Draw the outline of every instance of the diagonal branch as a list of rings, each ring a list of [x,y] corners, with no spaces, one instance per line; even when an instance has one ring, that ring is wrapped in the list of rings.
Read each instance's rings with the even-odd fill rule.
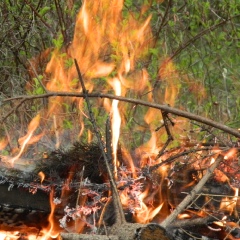
[[[173,127],[174,124],[169,117],[167,112],[161,111],[162,113],[163,121],[163,125],[165,128],[167,135],[167,140],[162,148],[159,152],[155,159],[155,161],[162,156],[162,155],[167,147],[172,140],[173,142],[173,137],[171,133],[169,128],[168,121],[172,124]],[[158,130],[157,128],[156,132]]]
[[[225,19],[218,23],[209,27],[209,28],[203,30],[190,39],[185,42],[186,43],[181,44],[179,48],[178,47],[172,55],[171,54],[170,60],[171,60],[177,56],[179,54],[186,48],[191,44],[193,43],[200,38],[210,32],[215,30],[217,28],[223,25],[229,21],[233,18],[239,18],[240,14],[236,15],[227,19]]]
[[[201,190],[202,188],[208,180],[212,175],[214,171],[218,166],[223,159],[223,155],[219,155],[215,161],[207,171],[206,173],[196,186],[193,189],[184,199],[176,208],[160,225],[164,228],[166,229],[167,227],[171,225],[171,223],[175,220],[179,213],[181,213],[189,204]]]
[[[112,171],[110,166],[108,157],[105,151],[106,148],[104,142],[102,141],[102,137],[100,132],[97,126],[97,124],[91,108],[91,105],[89,100],[88,91],[85,86],[78,64],[76,59],[74,59],[75,64],[79,78],[82,88],[84,97],[87,104],[88,111],[91,123],[92,123],[99,145],[100,148],[102,153],[107,170],[109,176],[109,180],[111,185],[113,201],[114,206],[116,211],[119,211],[115,214],[117,214],[116,223],[118,224],[122,224],[126,222],[121,202],[118,192],[117,188]]]

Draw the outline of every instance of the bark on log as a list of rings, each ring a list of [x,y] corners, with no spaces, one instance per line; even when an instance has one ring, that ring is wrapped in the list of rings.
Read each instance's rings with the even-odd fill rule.
[[[156,224],[152,224],[144,225],[136,223],[124,223],[126,224],[116,225],[112,226],[110,232],[111,230],[111,235],[90,235],[84,234],[66,233],[62,233],[60,239],[65,240],[98,240],[134,240],[132,239],[141,240],[169,240],[169,238],[167,237],[165,229],[163,229],[160,225]]]
[[[60,239],[65,240],[119,240],[118,236],[114,235],[108,235],[110,236],[104,235],[92,235],[84,234],[68,233],[62,233],[60,237]]]
[[[136,240],[160,240],[158,239],[165,240],[169,240],[169,239],[166,235],[166,231],[160,225],[156,224],[149,224],[144,227],[140,229],[139,230],[136,235]]]

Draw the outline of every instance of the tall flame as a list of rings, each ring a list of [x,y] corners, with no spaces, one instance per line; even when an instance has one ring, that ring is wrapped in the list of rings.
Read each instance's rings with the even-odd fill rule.
[[[48,218],[49,224],[47,228],[43,230],[44,237],[43,235],[42,240],[48,240],[50,238],[57,238],[59,234],[54,227],[55,227],[54,220],[54,214],[56,206],[54,203],[53,198],[54,190],[52,189],[50,193],[50,197],[49,199],[51,207],[51,211],[49,216]]]
[[[119,112],[118,105],[119,101],[117,100],[113,100],[112,105],[112,140],[113,158],[114,169],[115,175],[117,172],[117,150],[118,140],[120,135],[121,117]],[[118,78],[114,78],[111,83],[112,85],[116,95],[119,96],[121,95],[121,84]]]

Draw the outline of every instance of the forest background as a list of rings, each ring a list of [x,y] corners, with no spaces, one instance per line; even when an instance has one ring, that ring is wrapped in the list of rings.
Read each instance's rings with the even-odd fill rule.
[[[144,53],[144,57],[137,62],[137,69],[145,68],[148,72],[152,90],[157,89],[163,94],[158,98],[158,103],[167,104],[209,118],[233,128],[238,129],[240,122],[240,116],[239,112],[240,104],[239,92],[240,88],[239,76],[240,52],[240,3],[236,0],[212,1],[183,0],[177,1],[125,0],[123,10],[123,24],[127,22],[130,15],[142,23],[151,14],[151,21],[153,44],[148,48],[148,52]],[[49,50],[67,48],[73,38],[76,16],[82,4],[82,1],[66,0],[56,0],[52,1],[46,0],[31,1],[27,0],[6,0],[0,2],[0,50],[1,54],[0,63],[1,78],[0,83],[0,104],[7,98],[22,95],[43,94],[44,90],[39,81],[44,78],[44,71],[51,55],[44,54]],[[28,124],[39,109],[44,105],[44,101],[36,100],[24,104],[15,113],[7,125],[1,127],[1,135],[5,135],[7,126],[9,130],[16,122],[20,123],[21,129],[26,129]],[[159,74],[159,66],[164,63],[167,59],[173,61],[176,74],[172,78],[160,79]],[[135,123],[143,111],[139,111],[127,119],[125,128],[130,131],[133,124],[145,125],[143,121]],[[29,74],[30,60],[39,56],[39,63],[35,72],[36,76]],[[146,141],[138,132],[134,132],[134,144],[139,145]],[[63,128],[72,129],[75,124],[69,119],[65,119]],[[9,107],[1,109],[1,120],[5,119]],[[97,84],[102,85],[105,80],[100,78],[96,83],[96,89],[98,89]],[[173,100],[165,99],[170,93],[175,95]],[[105,123],[106,117],[98,118],[100,124]],[[71,66],[74,61],[68,61],[65,66]],[[149,139],[150,133],[147,133],[147,139]],[[95,108],[95,115],[99,114]],[[110,59],[114,59],[114,53]]]

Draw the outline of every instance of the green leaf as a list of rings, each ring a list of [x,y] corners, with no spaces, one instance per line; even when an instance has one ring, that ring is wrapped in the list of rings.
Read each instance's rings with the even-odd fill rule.
[[[150,47],[149,52],[155,56],[158,56],[159,53],[157,48],[151,48]]]
[[[68,68],[72,67],[73,65],[73,60],[74,59],[70,58],[66,60],[65,63],[65,67]]]
[[[50,7],[46,6],[40,10],[39,13],[40,16],[44,16],[50,9]]]
[[[53,39],[52,41],[55,47],[55,48],[60,49],[63,45],[63,35],[61,34],[60,33],[57,39]]]

